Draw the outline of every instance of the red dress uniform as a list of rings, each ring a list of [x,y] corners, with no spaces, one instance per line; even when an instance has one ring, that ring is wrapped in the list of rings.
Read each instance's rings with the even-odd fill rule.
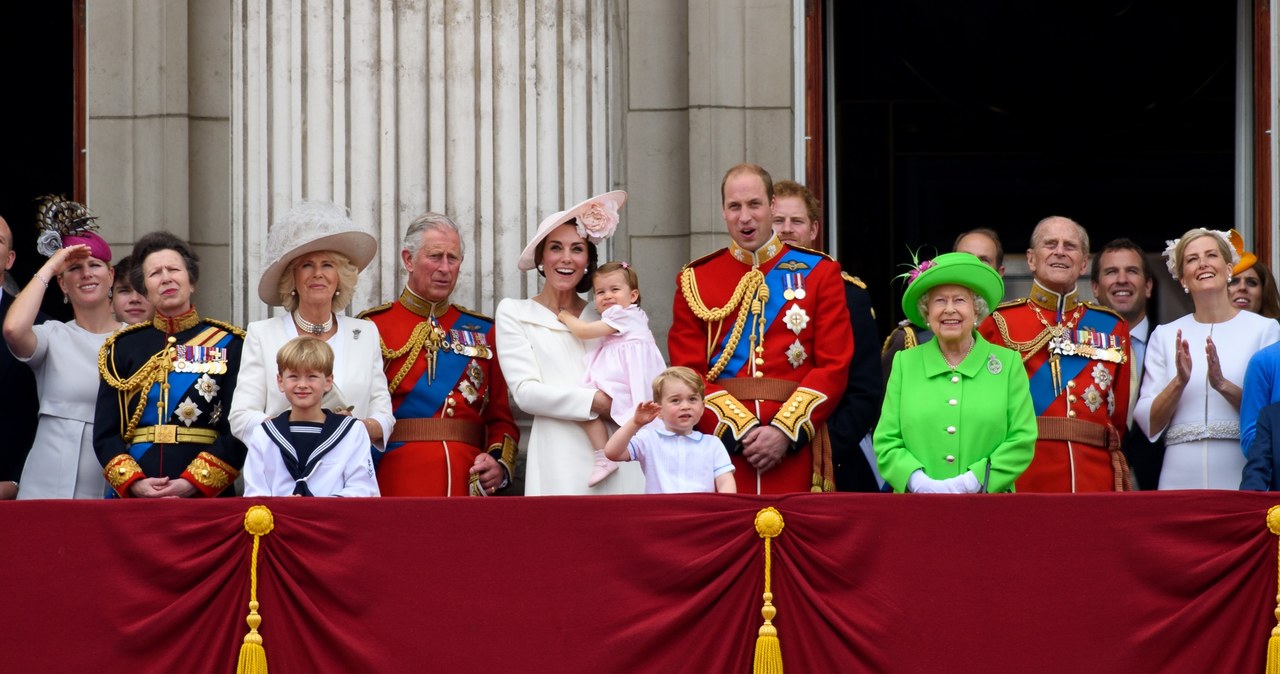
[[[1027,370],[1039,428],[1034,459],[1016,483],[1017,492],[1060,492],[1123,491],[1133,489],[1120,443],[1127,424],[1130,381],[1128,324],[1111,309],[1079,301],[1076,290],[1064,296],[1033,283],[1030,297],[1003,303],[981,325],[978,332],[991,343],[1001,344],[1021,353]]]
[[[481,493],[476,483],[471,483],[469,471],[480,452],[487,451],[513,476],[519,433],[511,412],[506,385],[494,347],[492,319],[445,302],[431,304],[406,288],[398,301],[374,308],[360,315],[378,325],[396,425],[377,468],[379,488],[383,496],[458,496]]]
[[[840,265],[820,252],[788,246],[774,237],[753,253],[735,244],[686,265],[678,280],[668,345],[671,364],[686,366],[702,374],[707,383],[706,409],[698,429],[718,435],[733,457],[739,493],[773,493],[834,490],[825,422],[838,403],[846,386],[854,348]],[[760,474],[741,456],[741,440],[748,431],[764,423],[783,431],[792,447],[780,464]]]

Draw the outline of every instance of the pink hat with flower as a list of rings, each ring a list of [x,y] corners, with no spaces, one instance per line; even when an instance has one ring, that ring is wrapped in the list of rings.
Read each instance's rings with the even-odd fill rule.
[[[535,268],[535,253],[538,246],[552,230],[571,221],[576,221],[578,233],[582,238],[594,244],[598,244],[613,234],[619,222],[618,212],[627,199],[627,192],[620,190],[615,190],[588,199],[570,208],[550,215],[540,223],[534,235],[520,256],[517,267],[522,271],[529,271]]]

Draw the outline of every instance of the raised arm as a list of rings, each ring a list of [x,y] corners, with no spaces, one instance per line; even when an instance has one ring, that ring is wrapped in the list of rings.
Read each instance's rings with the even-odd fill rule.
[[[602,320],[588,322],[582,320],[567,310],[561,310],[558,314],[557,318],[568,327],[571,333],[580,340],[594,339],[618,333],[617,329],[609,325]]]

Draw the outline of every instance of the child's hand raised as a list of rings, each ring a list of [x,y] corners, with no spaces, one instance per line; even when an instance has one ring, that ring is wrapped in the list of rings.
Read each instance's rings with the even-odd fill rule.
[[[658,403],[651,401],[638,403],[633,419],[638,426],[643,427],[658,417],[661,407]]]

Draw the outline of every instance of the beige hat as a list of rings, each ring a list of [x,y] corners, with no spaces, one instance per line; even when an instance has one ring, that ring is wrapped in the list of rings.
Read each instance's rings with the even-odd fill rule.
[[[595,245],[612,235],[619,221],[618,211],[624,204],[627,198],[627,192],[620,190],[614,190],[588,199],[568,209],[553,214],[544,219],[539,225],[536,232],[520,256],[517,267],[522,271],[529,271],[535,268],[535,252],[539,243],[554,229],[576,218],[578,234]]]
[[[258,289],[259,298],[268,305],[280,305],[279,286],[281,276],[292,261],[301,255],[321,251],[334,251],[344,254],[358,270],[363,270],[371,261],[377,252],[377,240],[372,234],[352,221],[344,208],[327,202],[303,201],[294,206],[281,220],[271,227],[268,238],[266,258],[270,261],[262,275]]]

